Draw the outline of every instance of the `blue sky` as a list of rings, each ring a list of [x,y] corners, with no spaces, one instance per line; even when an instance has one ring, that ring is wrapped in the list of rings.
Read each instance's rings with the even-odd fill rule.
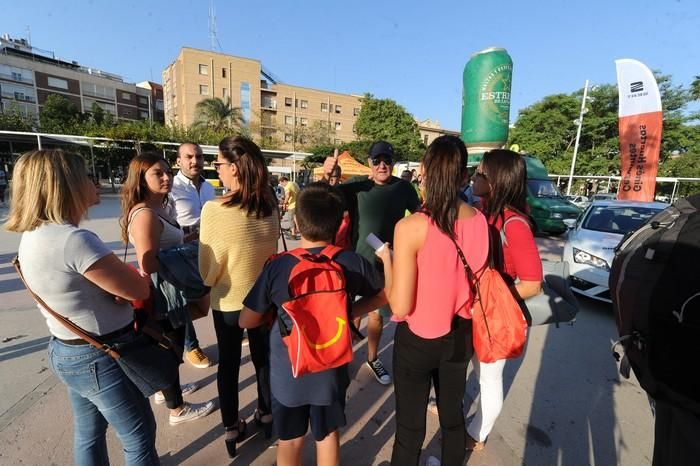
[[[438,120],[444,128],[460,129],[462,71],[471,53],[493,45],[506,48],[514,61],[511,112],[511,123],[519,110],[553,93],[569,93],[581,88],[587,78],[594,83],[615,83],[615,58],[633,58],[674,77],[674,83],[688,85],[700,71],[700,3],[696,0],[580,0],[422,1],[276,1],[219,1],[215,2],[219,43],[223,52],[258,59],[283,82],[339,92],[360,94],[367,92],[398,101],[417,118]],[[208,16],[209,0],[131,1],[3,0],[0,10],[0,32],[23,38],[29,25],[33,46],[54,51],[59,57],[122,75],[131,82],[151,79],[160,82],[162,68],[173,61],[182,46],[209,49]]]

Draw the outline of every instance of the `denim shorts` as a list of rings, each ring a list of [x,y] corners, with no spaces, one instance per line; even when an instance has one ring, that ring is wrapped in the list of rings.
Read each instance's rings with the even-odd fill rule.
[[[272,396],[272,405],[273,425],[280,440],[290,440],[305,436],[310,425],[313,436],[316,441],[321,441],[330,434],[336,431],[347,423],[344,411],[345,407],[345,398],[344,393],[340,400],[336,400],[328,406],[305,405],[297,407],[288,407],[283,405]]]

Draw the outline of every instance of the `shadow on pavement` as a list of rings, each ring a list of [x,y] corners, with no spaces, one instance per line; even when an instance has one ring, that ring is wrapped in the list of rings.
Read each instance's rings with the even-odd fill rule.
[[[616,426],[613,392],[620,383],[615,362],[610,353],[610,341],[617,336],[610,306],[602,303],[587,303],[578,316],[574,326],[548,327],[535,386],[529,421],[524,433],[528,439],[522,456],[524,464],[561,464],[565,465],[592,464],[619,464],[618,450],[625,445],[616,445],[615,434]],[[590,377],[587,367],[604,368],[603,376]],[[601,319],[606,332],[585,331],[586,327],[601,328]]]

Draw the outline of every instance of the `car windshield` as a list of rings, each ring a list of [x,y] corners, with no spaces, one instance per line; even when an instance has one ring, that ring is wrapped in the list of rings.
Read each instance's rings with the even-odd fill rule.
[[[625,234],[636,229],[649,218],[659,211],[651,207],[595,206],[590,209],[582,227],[583,229],[620,234]]]
[[[528,180],[527,183],[529,189],[533,196],[540,198],[560,198],[562,197],[559,191],[556,186],[552,181],[548,180]]]

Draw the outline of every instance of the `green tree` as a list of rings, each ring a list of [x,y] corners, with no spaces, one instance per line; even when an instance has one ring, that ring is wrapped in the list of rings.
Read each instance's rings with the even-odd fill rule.
[[[233,128],[240,130],[245,124],[240,107],[232,107],[230,97],[225,101],[219,98],[208,98],[197,103],[195,108],[196,116],[196,121],[194,126],[200,127],[205,126],[217,131],[222,131],[229,130]]]
[[[6,102],[4,111],[0,112],[0,130],[13,131],[33,131],[35,124],[34,118],[29,116],[24,115],[16,104],[7,104]]]
[[[362,99],[362,105],[356,123],[356,129],[359,140],[366,141],[386,140],[394,146],[397,156],[404,160],[418,160],[423,154],[425,147],[422,143],[418,126],[412,115],[401,106],[391,99],[378,99],[367,93]]]
[[[77,105],[72,102],[62,95],[54,94],[50,94],[44,103],[40,116],[40,127],[43,132],[56,133],[74,133],[79,133],[80,125],[83,121],[83,117]]]

